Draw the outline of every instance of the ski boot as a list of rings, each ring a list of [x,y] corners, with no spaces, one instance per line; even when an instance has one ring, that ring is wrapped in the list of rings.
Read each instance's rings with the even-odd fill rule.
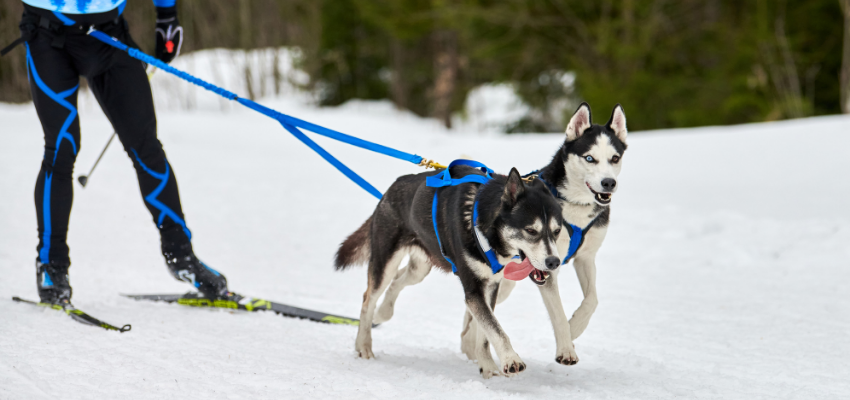
[[[170,272],[175,279],[189,283],[199,290],[206,298],[213,299],[227,298],[229,294],[226,277],[206,265],[197,258],[191,248],[191,245],[182,246],[177,252],[164,251],[163,254],[166,260],[166,264]]]
[[[69,283],[68,270],[70,263],[54,262],[46,264],[36,261],[37,281],[38,294],[42,303],[59,305],[64,307],[70,305],[70,301],[72,294],[72,289]]]

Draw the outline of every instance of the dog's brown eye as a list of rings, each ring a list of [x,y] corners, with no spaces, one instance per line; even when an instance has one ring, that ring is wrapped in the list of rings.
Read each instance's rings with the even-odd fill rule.
[[[535,230],[530,228],[526,228],[525,231],[529,234],[533,236],[537,235],[539,233]]]
[[[617,163],[619,162],[620,158],[619,156],[613,156],[612,159],[612,163],[616,164]]]
[[[558,229],[557,229],[552,233],[556,236],[560,234],[561,230],[560,228]]]

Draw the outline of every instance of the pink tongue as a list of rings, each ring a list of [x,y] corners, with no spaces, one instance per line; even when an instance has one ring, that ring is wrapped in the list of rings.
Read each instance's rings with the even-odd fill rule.
[[[515,281],[519,281],[527,277],[534,269],[534,268],[527,257],[522,263],[511,262],[506,265],[504,269],[504,277],[511,280]]]

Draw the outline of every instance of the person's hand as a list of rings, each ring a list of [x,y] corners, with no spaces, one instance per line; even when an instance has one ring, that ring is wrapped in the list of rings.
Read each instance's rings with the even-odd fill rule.
[[[156,40],[155,57],[165,63],[169,63],[178,56],[181,48],[183,37],[183,29],[179,24],[176,13],[176,7],[157,7],[156,31],[155,29]]]

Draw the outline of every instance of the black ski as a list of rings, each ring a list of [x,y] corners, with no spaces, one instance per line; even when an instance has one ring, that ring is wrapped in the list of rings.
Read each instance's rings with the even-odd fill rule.
[[[131,325],[129,324],[124,325],[120,328],[104,322],[97,319],[76,308],[72,305],[62,306],[61,305],[36,302],[20,298],[16,296],[12,298],[14,301],[55,310],[64,312],[74,320],[80,323],[87,325],[100,327],[109,330],[117,331],[123,333],[131,330]]]
[[[311,310],[304,309],[260,299],[244,297],[237,295],[224,299],[207,299],[194,292],[183,294],[143,295],[122,295],[129,298],[140,300],[162,301],[191,307],[214,308],[241,310],[249,312],[264,311],[271,311],[283,316],[297,318],[326,323],[359,326],[359,320]]]

